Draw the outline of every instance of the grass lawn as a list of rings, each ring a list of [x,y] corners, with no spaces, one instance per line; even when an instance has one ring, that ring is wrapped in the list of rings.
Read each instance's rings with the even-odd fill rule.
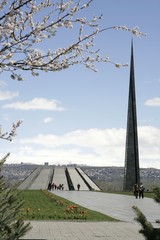
[[[133,193],[134,192],[125,191],[127,192],[123,191],[117,191],[113,192],[109,191],[106,193],[120,194],[125,195],[129,195],[134,196]],[[145,192],[144,190],[144,197],[150,198],[154,198],[155,194],[152,192]]]
[[[109,216],[87,209],[67,200],[59,197],[45,190],[25,190],[19,193],[19,199],[23,199],[24,203],[19,213],[25,220],[62,220],[95,221],[115,221],[117,220]]]

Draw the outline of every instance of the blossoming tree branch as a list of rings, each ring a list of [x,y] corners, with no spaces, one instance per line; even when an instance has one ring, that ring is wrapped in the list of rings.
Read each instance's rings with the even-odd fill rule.
[[[1,125],[0,127],[0,139],[9,140],[7,141],[12,141],[13,139],[16,135],[17,128],[23,123],[21,122],[23,121],[19,120],[17,122],[12,124],[12,127],[10,131],[8,132],[3,132],[2,129]]]
[[[94,0],[77,0],[79,1],[71,0],[39,0],[37,1],[33,0],[1,0],[0,3],[0,72],[9,72],[12,79],[23,80],[22,71],[30,71],[33,76],[38,76],[40,71],[59,71],[77,64],[82,64],[86,67],[95,71],[96,71],[95,62],[111,62],[117,67],[126,66],[126,64],[119,64],[110,61],[109,56],[103,57],[99,54],[99,50],[95,49],[94,43],[95,41],[95,36],[109,29],[122,30],[128,31],[137,36],[144,35],[137,27],[133,28],[129,28],[125,26],[116,26],[100,29],[99,23],[103,16],[93,16],[91,20],[83,16],[85,9],[89,7]],[[60,47],[55,49],[53,43],[51,49],[45,50],[37,47],[46,42],[47,41],[56,40],[57,34],[61,31],[67,31],[69,33],[75,29],[77,36],[72,43],[67,46]]]

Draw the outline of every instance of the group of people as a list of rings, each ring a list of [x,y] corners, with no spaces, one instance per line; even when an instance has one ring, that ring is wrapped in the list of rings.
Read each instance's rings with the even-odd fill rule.
[[[64,190],[64,185],[62,184],[57,185],[54,183],[49,182],[48,187],[48,189],[49,191],[54,190]]]
[[[133,188],[133,192],[135,197],[140,199],[141,197],[143,200],[144,196],[144,191],[145,189],[142,183],[138,184],[136,184],[138,183],[134,184]]]
[[[49,182],[48,187],[48,189],[49,191],[54,190],[64,190],[64,185],[62,184],[56,185],[55,183]],[[78,192],[80,189],[80,185],[78,182],[77,187]]]

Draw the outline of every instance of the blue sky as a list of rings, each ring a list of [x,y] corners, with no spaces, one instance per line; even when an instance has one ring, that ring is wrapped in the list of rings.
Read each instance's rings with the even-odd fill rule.
[[[20,119],[24,122],[17,131],[17,135],[13,142],[1,141],[0,157],[9,151],[11,154],[6,163],[33,163],[42,164],[45,162],[52,164],[64,164],[73,163],[100,166],[124,166],[125,142],[126,133],[129,75],[129,67],[119,68],[115,68],[111,63],[101,63],[96,65],[98,72],[96,73],[81,66],[75,66],[69,69],[55,73],[41,73],[38,77],[34,77],[25,72],[23,75],[26,79],[22,82],[18,82],[10,79],[9,75],[4,73],[0,75],[0,93],[1,123],[3,131],[8,131],[13,123]],[[159,67],[160,45],[160,14],[159,16],[160,3],[158,0],[152,1],[140,0],[131,1],[125,0],[95,0],[83,15],[90,18],[95,15],[103,14],[103,18],[100,27],[121,26],[125,25],[131,28],[138,26],[141,32],[147,33],[147,37],[136,38],[129,33],[122,31],[111,30],[101,33],[95,40],[96,45],[98,50],[100,48],[101,55],[109,55],[111,60],[120,63],[130,63],[130,56],[131,40],[133,36],[134,48],[135,78],[136,92],[140,167],[151,167],[160,168],[160,91],[160,72]],[[41,46],[42,50],[52,47],[63,46],[63,44],[72,42],[73,35],[62,31],[52,43],[46,42],[44,46]]]

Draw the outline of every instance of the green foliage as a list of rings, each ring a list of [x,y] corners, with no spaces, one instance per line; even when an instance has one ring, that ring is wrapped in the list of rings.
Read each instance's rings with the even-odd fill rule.
[[[135,206],[133,206],[133,208],[137,216],[135,219],[137,221],[140,223],[141,223],[142,227],[142,230],[141,228],[140,233],[142,233],[146,238],[147,239],[153,240],[154,239],[153,236],[153,227],[147,220],[143,213]]]
[[[20,209],[23,203],[22,201],[17,202],[17,198],[18,192],[14,189],[6,189],[5,186],[3,179],[2,172],[2,168],[5,161],[9,154],[7,154],[0,162],[0,240],[17,240],[21,237],[25,235],[25,234],[30,228],[30,224],[24,224],[24,223],[23,219],[18,216],[19,209]]]
[[[154,187],[153,190],[154,196],[154,200],[158,203],[160,203],[160,188],[156,187]]]
[[[139,232],[143,234],[146,240],[160,240],[160,228],[154,228],[150,222],[148,222],[146,218],[142,212],[135,206],[133,206],[133,210],[134,210],[137,216],[135,219],[135,220],[141,224],[142,228]],[[154,189],[153,187],[154,199],[155,201],[159,203],[160,203],[160,188],[156,187]]]

